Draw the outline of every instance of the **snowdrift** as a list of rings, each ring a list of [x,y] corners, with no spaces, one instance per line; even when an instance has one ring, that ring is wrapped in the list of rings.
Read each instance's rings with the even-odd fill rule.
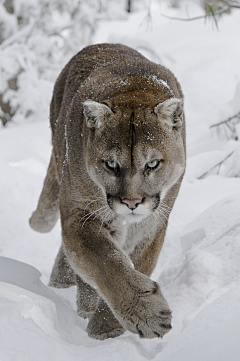
[[[0,256],[0,322],[1,326],[0,349],[1,360],[34,360],[39,361],[51,359],[62,360],[100,360],[171,360],[188,361],[196,359],[208,361],[223,360],[228,357],[237,361],[240,354],[240,345],[238,341],[240,330],[240,284],[239,280],[240,268],[240,222],[238,216],[240,205],[240,195],[228,197],[211,207],[186,227],[181,236],[172,238],[168,246],[174,251],[176,242],[181,244],[182,251],[175,255],[179,263],[162,270],[158,280],[173,312],[173,330],[162,340],[141,340],[136,336],[128,332],[116,339],[110,339],[103,342],[90,339],[85,331],[87,323],[76,315],[74,308],[75,289],[63,290],[50,289],[40,281],[41,273],[28,264]],[[190,234],[193,241],[189,243]]]

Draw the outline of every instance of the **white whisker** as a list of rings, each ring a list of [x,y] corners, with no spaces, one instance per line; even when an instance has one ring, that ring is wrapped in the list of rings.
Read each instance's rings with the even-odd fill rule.
[[[107,205],[104,206],[92,212],[90,212],[82,217],[80,221],[78,222],[81,222],[86,216],[87,218],[84,222],[82,226],[83,228],[83,226],[88,219],[97,212],[103,209],[103,208],[107,208],[109,206]]]
[[[89,202],[84,209],[84,214],[86,209],[90,204],[91,204],[99,200],[97,199],[94,200]]]
[[[161,221],[161,223],[162,221],[165,226],[166,226],[165,221],[162,219],[161,215],[163,214],[160,214],[159,209],[156,209],[154,213],[152,214],[156,213],[156,215]]]
[[[93,219],[94,220],[101,214],[106,212],[107,210],[108,212],[108,209],[104,209],[106,210],[103,210],[97,214],[95,216]]]
[[[107,212],[106,215],[103,219],[101,223],[101,225],[99,231],[97,235],[98,236],[102,228],[103,224],[105,220],[110,214],[111,209],[109,212],[109,210],[105,211]]]

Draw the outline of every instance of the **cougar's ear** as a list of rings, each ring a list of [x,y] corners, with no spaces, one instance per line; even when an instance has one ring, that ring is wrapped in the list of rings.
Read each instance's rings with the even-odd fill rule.
[[[157,105],[154,109],[154,113],[162,120],[167,124],[172,127],[176,129],[180,128],[182,126],[183,120],[183,99],[173,98],[171,98]]]
[[[100,128],[102,124],[104,117],[108,117],[109,116],[113,113],[109,107],[103,104],[90,100],[86,100],[83,104],[83,112],[86,118],[86,123],[89,128]]]

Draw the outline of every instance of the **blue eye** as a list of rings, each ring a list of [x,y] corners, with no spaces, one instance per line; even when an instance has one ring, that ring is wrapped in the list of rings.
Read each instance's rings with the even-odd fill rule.
[[[148,162],[146,165],[146,167],[147,169],[152,170],[156,168],[157,168],[158,164],[159,166],[160,161],[156,160],[155,160],[151,162]]]
[[[105,162],[108,168],[112,170],[116,170],[119,166],[117,162],[113,161],[109,161]]]

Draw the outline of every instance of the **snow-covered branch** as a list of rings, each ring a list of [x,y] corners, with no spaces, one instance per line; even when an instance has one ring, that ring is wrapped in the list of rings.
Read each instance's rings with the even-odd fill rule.
[[[115,0],[66,0],[30,0],[8,0],[4,2],[0,0],[0,52],[1,56],[0,71],[0,120],[4,125],[10,120],[18,123],[40,115],[40,111],[46,111],[42,117],[47,117],[48,109],[53,83],[61,69],[71,56],[78,52],[83,47],[90,44],[99,22],[103,19],[121,19],[126,12],[122,5]],[[10,87],[13,79],[16,87]]]

